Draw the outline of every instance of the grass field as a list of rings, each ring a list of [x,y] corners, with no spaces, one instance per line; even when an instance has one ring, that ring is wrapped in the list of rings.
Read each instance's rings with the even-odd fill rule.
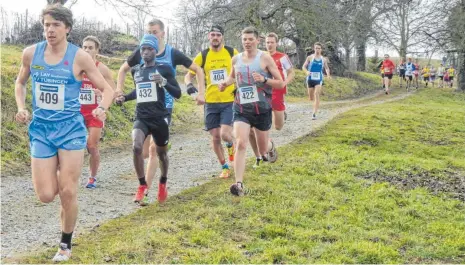
[[[77,238],[71,263],[465,263],[465,207],[463,195],[463,181],[465,177],[465,122],[465,94],[455,94],[448,90],[423,90],[404,100],[352,110],[339,116],[320,130],[279,149],[280,159],[274,164],[266,165],[257,170],[247,167],[245,180],[247,195],[239,198],[229,195],[229,186],[233,180],[217,180],[185,191],[171,198],[163,205],[154,204],[125,217],[109,221],[92,232]],[[27,263],[47,263],[57,249],[53,249],[18,260]]]

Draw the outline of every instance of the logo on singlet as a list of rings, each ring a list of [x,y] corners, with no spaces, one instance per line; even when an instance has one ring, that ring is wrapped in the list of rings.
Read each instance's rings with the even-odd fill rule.
[[[38,65],[33,65],[31,67],[34,69],[39,70],[43,70],[46,69],[42,66]]]

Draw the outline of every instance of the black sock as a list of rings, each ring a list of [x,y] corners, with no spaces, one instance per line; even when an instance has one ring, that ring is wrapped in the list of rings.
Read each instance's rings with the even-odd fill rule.
[[[166,184],[167,180],[167,177],[160,177],[160,180],[159,180],[161,184]]]
[[[59,243],[62,243],[66,244],[68,249],[71,249],[71,241],[73,232],[69,233],[70,234],[63,232],[62,231],[61,242]]]
[[[144,176],[143,178],[139,178],[140,185],[147,185],[145,178]]]
[[[268,162],[268,157],[266,156],[262,156],[262,160],[265,162]]]

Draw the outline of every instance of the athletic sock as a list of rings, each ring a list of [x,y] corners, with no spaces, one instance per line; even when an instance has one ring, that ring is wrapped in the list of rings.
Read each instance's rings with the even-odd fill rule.
[[[139,178],[140,185],[147,185],[145,178],[145,175],[143,178]]]
[[[222,169],[229,169],[229,167],[228,163],[224,163],[222,166]]]
[[[167,180],[167,177],[160,177],[159,183],[160,182],[162,184],[166,184]]]
[[[71,249],[71,241],[73,232],[69,233],[62,232],[61,240],[60,243],[62,243],[66,244],[68,249]]]
[[[264,156],[261,157],[263,158],[261,158],[264,162],[268,162],[268,158],[265,154]]]
[[[232,141],[231,143],[227,142],[226,145],[227,148],[231,148],[233,145]]]

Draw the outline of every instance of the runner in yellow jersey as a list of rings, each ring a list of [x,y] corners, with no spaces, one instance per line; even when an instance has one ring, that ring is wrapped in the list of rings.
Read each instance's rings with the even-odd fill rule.
[[[208,35],[210,47],[197,54],[193,61],[205,71],[206,87],[204,114],[205,130],[209,132],[212,137],[213,148],[222,167],[220,178],[228,178],[230,174],[229,166],[225,159],[223,147],[221,141],[223,140],[226,144],[230,162],[234,162],[234,149],[232,131],[233,118],[234,84],[230,85],[222,92],[219,91],[218,84],[224,82],[231,72],[232,66],[232,57],[239,52],[235,49],[224,45],[223,38],[223,28],[219,26],[213,26]],[[188,72],[185,77],[185,82],[187,86],[189,94],[196,91],[191,79],[195,76],[195,72]]]
[[[452,87],[453,85],[453,81],[455,74],[455,69],[453,65],[451,65],[451,67],[447,70],[449,75],[449,86]]]
[[[426,88],[428,85],[430,74],[430,68],[427,66],[425,66],[422,70],[421,74],[422,74],[424,79],[425,85]]]

